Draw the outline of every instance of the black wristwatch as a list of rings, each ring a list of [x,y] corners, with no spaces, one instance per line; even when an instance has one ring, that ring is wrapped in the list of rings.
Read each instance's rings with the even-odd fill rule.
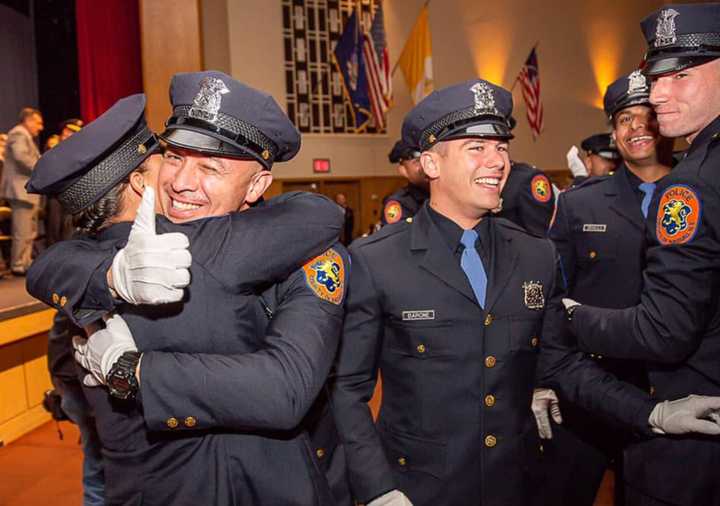
[[[566,312],[568,321],[572,321],[572,319],[574,312],[582,305],[580,304],[576,304],[566,309]]]
[[[136,377],[136,370],[140,359],[141,353],[137,351],[127,351],[114,363],[106,377],[106,383],[112,396],[124,400],[130,400],[134,399],[139,388],[139,384]]]

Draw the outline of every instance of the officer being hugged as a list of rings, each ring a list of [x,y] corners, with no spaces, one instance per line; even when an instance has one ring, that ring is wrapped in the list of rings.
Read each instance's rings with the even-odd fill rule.
[[[157,178],[160,208],[174,223],[153,216],[152,198],[153,172],[133,170],[157,145],[142,116],[144,100],[128,98],[54,151],[69,173],[62,176],[44,170],[34,186],[35,191],[59,191],[63,204],[76,212],[94,204],[132,171],[116,202],[117,217],[97,207],[100,243],[86,240],[60,242],[35,264],[28,283],[32,292],[85,323],[102,311],[117,311],[87,342],[76,341],[76,357],[89,372],[84,385],[108,384],[110,395],[101,388],[86,389],[97,414],[99,430],[105,450],[108,501],[112,503],[185,504],[336,504],[307,431],[306,416],[323,386],[335,352],[341,323],[345,268],[344,251],[333,246],[342,221],[336,205],[322,197],[309,206],[291,204],[303,199],[280,196],[289,207],[271,202],[249,210],[271,181],[272,162],[290,159],[298,151],[301,137],[272,98],[217,71],[175,75],[171,89],[174,113],[163,136],[168,145]],[[132,228],[125,218],[144,188],[144,199]],[[190,288],[188,272],[187,237],[193,259]],[[115,289],[115,300],[108,296],[110,285]]]
[[[704,401],[689,394],[720,395],[720,216],[720,20],[720,3],[706,4],[668,5],[647,17],[641,24],[648,46],[644,71],[651,81],[650,101],[657,114],[660,133],[667,137],[685,137],[691,146],[682,161],[657,186],[647,219],[649,245],[639,305],[626,309],[603,309],[566,301],[573,331],[583,349],[603,356],[647,361],[654,398],[661,402],[649,414],[650,424],[660,419],[682,419],[685,412],[698,417],[683,427],[687,431],[704,427],[708,433],[718,416]],[[629,447],[625,454],[625,477],[628,484],[628,503],[635,505],[720,505],[720,485],[715,470],[720,459],[720,437],[687,436],[678,438],[656,438],[644,440]],[[691,396],[678,403],[669,400],[684,396]]]
[[[350,249],[352,262],[345,323],[331,395],[334,412],[347,455],[349,478],[355,500],[370,505],[407,504],[440,506],[465,504],[526,505],[532,496],[531,471],[540,455],[538,433],[530,410],[540,333],[544,325],[545,306],[553,303],[556,314],[563,315],[556,279],[554,246],[547,240],[536,238],[508,220],[489,214],[499,206],[501,190],[509,172],[508,142],[512,137],[508,122],[513,107],[510,92],[483,80],[472,80],[433,92],[410,112],[402,125],[403,140],[421,150],[419,161],[430,182],[430,199],[415,216],[387,226],[373,236],[356,241]],[[383,383],[383,402],[376,426],[367,407],[380,369]]]

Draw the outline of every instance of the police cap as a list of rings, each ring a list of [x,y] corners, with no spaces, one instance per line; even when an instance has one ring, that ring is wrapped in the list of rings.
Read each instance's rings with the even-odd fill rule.
[[[82,120],[77,118],[71,118],[64,121],[60,124],[59,132],[62,132],[66,128],[76,133],[80,131],[84,124]]]
[[[170,145],[215,155],[257,160],[268,170],[275,161],[286,161],[294,157],[300,147],[300,134],[272,96],[252,88],[219,71],[200,72],[176,74],[171,81],[170,94],[173,113],[166,123],[166,130],[160,137]]]
[[[610,119],[620,110],[636,105],[646,105],[650,106],[649,97],[650,89],[647,80],[640,70],[636,70],[631,73],[618,79],[608,86],[604,98],[604,110]]]
[[[720,3],[708,3],[704,4],[682,4],[668,5],[648,16],[640,24],[648,45],[643,72],[651,76],[680,70],[705,63],[720,56]]]
[[[402,138],[408,144],[418,146],[422,152],[439,142],[458,138],[483,137],[509,139],[513,138],[509,124],[513,103],[512,96],[509,91],[480,79],[475,79],[435,91],[415,106],[406,117],[402,129]]]
[[[417,158],[420,154],[418,148],[415,147],[408,144],[401,139],[396,142],[388,156],[389,161],[394,164]]]
[[[44,154],[35,166],[26,188],[29,193],[56,195],[65,210],[70,213],[77,213],[96,202],[134,170],[149,156],[160,148],[157,139],[147,126],[144,115],[146,100],[145,95],[137,94],[119,100],[108,110],[80,131]]]
[[[588,154],[595,154],[604,158],[612,160],[615,160],[619,158],[619,154],[616,149],[615,144],[610,134],[605,133],[593,135],[583,140],[580,147]]]

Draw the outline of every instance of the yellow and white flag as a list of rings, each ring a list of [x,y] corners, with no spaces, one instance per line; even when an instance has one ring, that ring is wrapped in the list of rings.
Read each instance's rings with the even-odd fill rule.
[[[406,43],[397,64],[404,76],[414,103],[416,104],[433,91],[432,48],[428,16],[427,3],[422,9]]]

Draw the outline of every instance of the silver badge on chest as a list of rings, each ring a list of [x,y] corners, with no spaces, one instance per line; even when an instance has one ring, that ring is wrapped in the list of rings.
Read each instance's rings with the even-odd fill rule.
[[[632,95],[638,93],[644,93],[648,91],[647,81],[645,77],[640,70],[635,70],[628,77],[629,81],[627,94]]]
[[[673,9],[664,9],[657,18],[656,37],[654,44],[655,47],[660,47],[673,44],[677,41],[675,19],[680,13]]]
[[[487,114],[498,114],[495,104],[495,98],[492,90],[486,83],[480,82],[473,85],[470,89],[474,95],[474,114],[478,115]]]
[[[222,95],[231,92],[220,78],[213,77],[205,77],[200,82],[200,89],[194,99],[192,106],[187,113],[191,117],[215,123],[218,117],[218,113],[221,107]]]
[[[537,281],[527,281],[522,284],[524,301],[525,306],[529,309],[536,310],[542,310],[545,306],[545,301],[543,291],[543,287],[541,283]]]

